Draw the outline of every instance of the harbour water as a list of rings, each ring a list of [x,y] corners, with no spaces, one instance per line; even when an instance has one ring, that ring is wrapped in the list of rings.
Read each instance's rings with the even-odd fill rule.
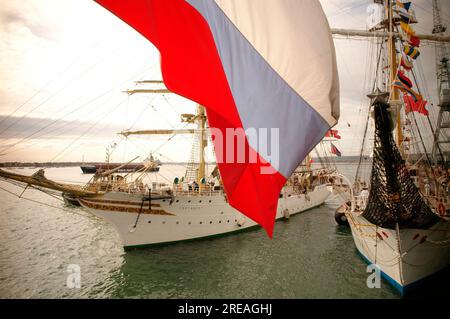
[[[212,239],[128,252],[123,251],[119,238],[112,226],[79,208],[67,207],[57,198],[51,197],[36,190],[27,190],[23,196],[34,201],[44,202],[54,208],[24,199],[19,199],[0,189],[0,298],[400,298],[385,281],[381,281],[381,288],[369,289],[366,282],[369,275],[365,264],[356,252],[350,229],[335,224],[333,198],[328,204],[292,217],[287,221],[281,221],[276,224],[273,240],[268,239],[263,230],[259,229],[249,232]],[[86,182],[90,176],[81,174],[79,167],[67,168],[51,168],[46,170],[47,177],[66,182]],[[81,288],[69,288],[67,284],[71,264],[80,266]],[[169,180],[182,175],[183,167],[178,165],[162,165],[160,174]],[[21,189],[0,180],[0,187],[20,195]],[[426,286],[417,296],[431,296],[435,286]],[[355,169],[355,164],[339,164],[347,174],[352,174]],[[24,169],[16,171],[31,173],[37,169]],[[450,276],[444,275],[444,283]]]

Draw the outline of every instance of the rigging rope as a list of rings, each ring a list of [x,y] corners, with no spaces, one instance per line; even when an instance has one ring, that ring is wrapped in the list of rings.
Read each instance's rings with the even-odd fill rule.
[[[67,146],[50,160],[50,162],[53,162],[63,154],[78,141],[88,133],[101,121],[107,118],[112,113],[109,109],[104,115],[99,117],[99,119],[90,126],[83,134],[79,136],[75,139]],[[115,110],[123,104],[127,99],[128,98],[125,98],[117,104],[113,109],[113,111]]]
[[[17,151],[17,150],[12,151],[8,152],[9,150],[39,133],[43,131],[54,124],[70,115],[88,106],[93,102],[98,100],[115,90],[123,84],[128,82],[137,76],[145,73],[148,69],[140,72],[136,74],[124,81],[115,86],[109,90],[99,95],[85,103],[79,107],[67,113],[61,117],[52,121],[48,124],[39,129],[16,142],[9,145],[5,149],[1,150],[0,156],[5,156]],[[59,127],[52,131],[59,130]],[[43,122],[45,119],[39,122],[39,123]]]
[[[393,121],[389,105],[382,102],[377,102],[374,106],[375,124],[376,128],[375,133],[374,151],[372,167],[371,188],[367,206],[362,216],[372,223],[383,228],[395,229],[397,224],[402,228],[408,228],[427,229],[437,223],[440,219],[439,215],[434,214],[430,208],[423,199],[411,178],[404,160],[401,156],[392,136]]]
[[[44,90],[48,87],[54,82],[63,74],[73,67],[83,55],[86,52],[84,52],[79,55],[65,68],[43,86],[39,89],[24,102],[20,105],[12,112],[7,116],[6,116],[0,121],[0,125],[4,123],[4,121],[5,121],[10,118],[15,114]],[[93,49],[98,46],[101,42],[105,41],[105,39],[100,39],[100,40],[96,42],[94,46],[91,47],[89,51]],[[0,134],[4,133],[2,131]]]
[[[97,66],[107,60],[104,58],[106,57],[114,52],[118,51],[118,49],[121,49],[126,43],[120,46],[114,50],[112,51],[108,51],[108,53],[101,57],[101,59],[97,61],[89,67],[79,74],[73,79],[61,88],[49,96],[37,105],[22,116],[18,118],[9,125],[2,130],[0,131],[0,135],[22,120],[42,106],[50,100],[59,94],[64,90],[72,85]]]
[[[81,216],[87,218],[89,218],[90,217],[83,214],[79,213],[78,213],[72,210],[65,209],[61,207],[56,206],[43,202],[29,198],[17,195],[17,194],[4,188],[0,186],[0,190],[4,190],[3,191],[20,199],[23,199],[37,204],[64,211],[72,214]]]
[[[365,145],[367,140],[367,136],[370,120],[370,106],[365,120],[365,128],[361,146],[359,160],[355,176],[355,183],[357,182],[360,176],[361,168]],[[382,52],[383,52],[383,48],[382,43],[379,47],[379,51],[378,55],[377,62],[376,70],[378,70],[381,62]],[[372,92],[376,89],[377,83],[379,79],[378,74],[377,72],[375,77],[372,89]]]

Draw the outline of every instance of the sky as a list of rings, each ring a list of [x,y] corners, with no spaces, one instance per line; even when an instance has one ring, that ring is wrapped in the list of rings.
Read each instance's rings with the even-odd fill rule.
[[[105,149],[115,143],[112,159],[116,161],[127,161],[137,156],[145,158],[151,151],[164,161],[185,161],[189,160],[192,138],[188,136],[178,136],[169,141],[167,136],[159,136],[123,139],[116,133],[128,129],[180,128],[185,125],[179,121],[181,114],[194,112],[195,104],[180,97],[172,95],[127,95],[122,91],[136,87],[135,80],[161,79],[158,52],[149,42],[124,23],[91,0],[0,0],[0,133],[0,162],[15,161],[29,162],[64,161],[104,161]],[[341,118],[337,127],[343,139],[337,143],[343,155],[358,155],[368,102],[366,96],[370,88],[368,69],[371,60],[370,41],[338,37],[335,42],[341,90]],[[332,28],[345,28],[366,29],[370,0],[321,0],[322,5]],[[436,101],[435,57],[433,45],[424,44],[421,48],[420,64],[427,84],[428,100]],[[414,27],[418,33],[432,33],[432,13],[431,0],[417,0],[413,2],[419,24]],[[450,23],[450,2],[441,0],[444,23]]]

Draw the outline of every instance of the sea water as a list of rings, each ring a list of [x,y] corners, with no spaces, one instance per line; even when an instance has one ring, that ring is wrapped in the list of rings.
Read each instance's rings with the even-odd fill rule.
[[[216,238],[161,247],[125,252],[121,245],[119,236],[111,225],[93,216],[83,209],[65,206],[58,196],[52,197],[37,190],[27,189],[20,199],[0,189],[0,298],[399,298],[386,281],[381,281],[381,288],[368,288],[367,280],[371,273],[356,251],[350,229],[336,224],[333,217],[337,201],[332,198],[324,205],[276,223],[273,240],[269,239],[262,229]],[[46,176],[57,181],[83,184],[93,175],[83,175],[78,167],[46,169]],[[157,181],[171,183],[174,177],[183,175],[183,165],[162,165]],[[23,189],[0,180],[0,187],[19,195]],[[350,176],[354,174],[357,164],[342,164],[340,169]],[[29,168],[14,171],[29,174],[38,169]],[[432,287],[419,293],[429,296]]]

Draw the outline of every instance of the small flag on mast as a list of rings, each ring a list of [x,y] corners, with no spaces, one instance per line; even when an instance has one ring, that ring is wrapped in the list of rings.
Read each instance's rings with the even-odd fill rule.
[[[397,0],[395,4],[396,4],[397,7],[404,9],[408,12],[411,6],[411,2],[407,2],[403,3],[403,2]]]
[[[407,45],[405,45],[404,48],[404,53],[410,57],[414,59],[417,59],[420,55],[420,51],[415,48],[411,46]]]
[[[401,28],[407,35],[412,36],[410,35],[415,35],[415,31],[413,29],[409,24],[402,21],[400,23]]]
[[[397,79],[409,88],[412,88],[413,84],[411,80],[400,70],[398,70],[397,77]]]
[[[343,156],[342,155],[338,148],[332,143],[331,144],[331,153],[338,156],[339,157]]]
[[[411,46],[415,47],[419,47],[421,42],[419,37],[418,37],[414,35],[410,35],[407,37],[407,41]]]
[[[341,139],[341,137],[338,132],[338,130],[331,130],[327,132],[325,136],[326,137],[330,137],[338,139]]]
[[[412,112],[417,112],[426,116],[430,115],[429,114],[426,108],[427,102],[427,101],[422,99],[418,101],[415,101],[413,97],[409,95],[405,94],[404,93],[403,97],[405,105],[405,110],[406,114],[408,114]]]
[[[403,55],[402,54],[401,65],[406,71],[410,71],[413,67],[413,63],[409,60],[407,56]]]
[[[409,24],[411,23],[415,23],[417,22],[415,18],[407,12],[399,11],[397,12],[401,20],[402,21]]]
[[[406,86],[401,82],[397,80],[392,85],[393,87],[401,90],[402,92],[407,93],[416,101],[418,101],[422,100],[422,96],[421,95],[410,88]]]

